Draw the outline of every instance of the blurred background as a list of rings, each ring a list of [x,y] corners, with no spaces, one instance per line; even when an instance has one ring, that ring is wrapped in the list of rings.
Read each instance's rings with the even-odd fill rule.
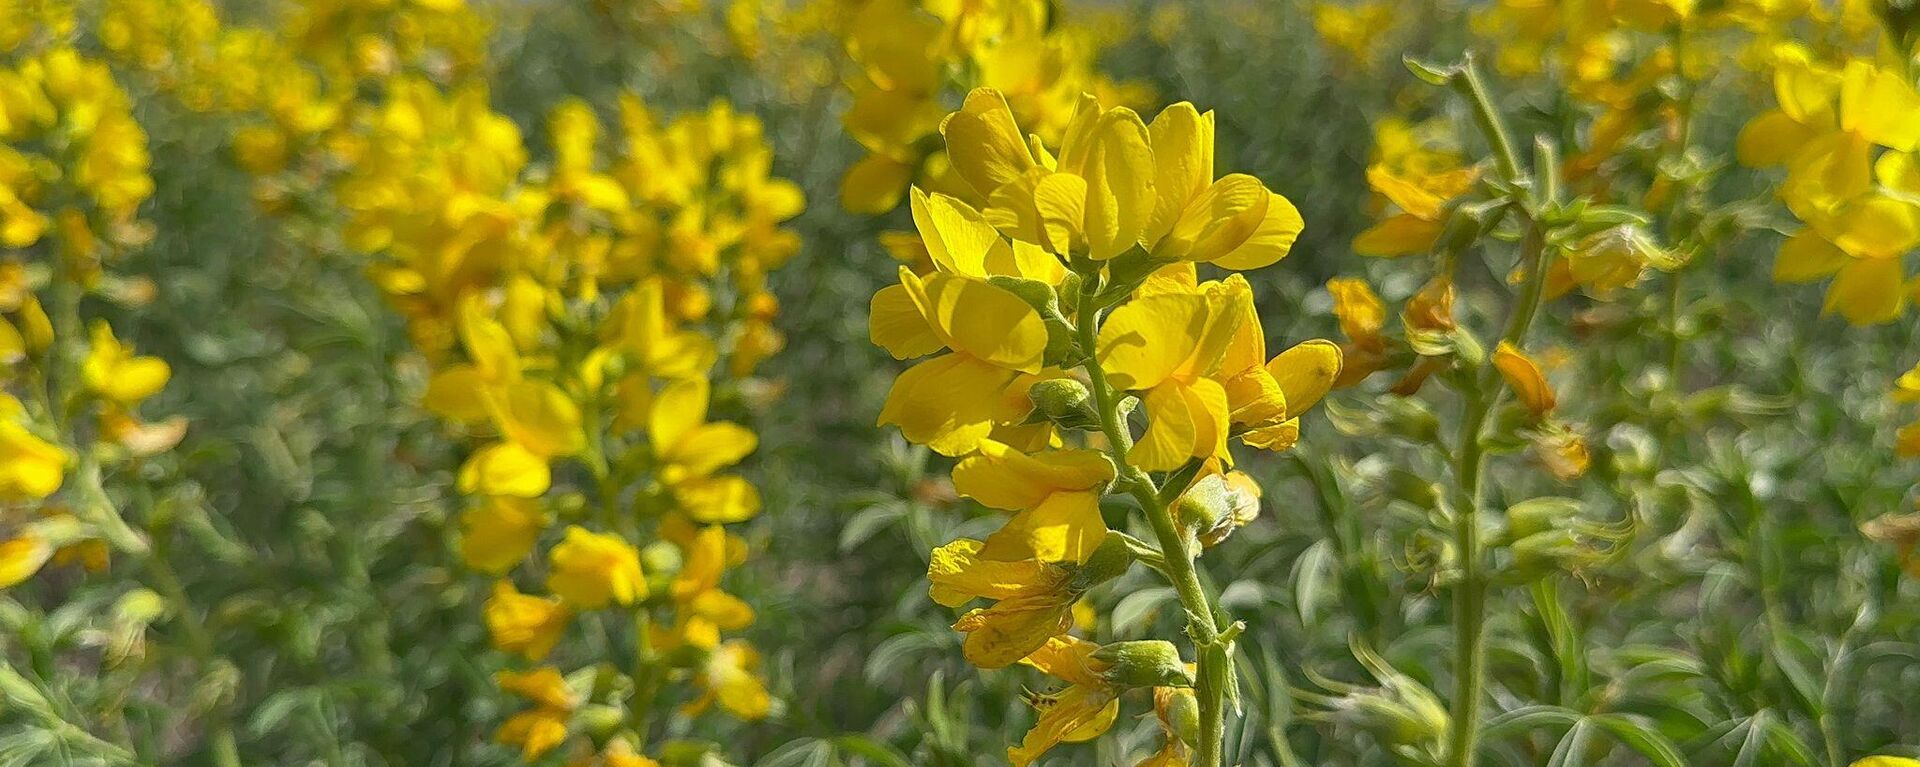
[[[151,294],[104,310],[121,337],[173,365],[173,380],[147,407],[191,424],[180,446],[137,478],[166,499],[180,578],[224,659],[218,676],[161,658],[137,684],[115,689],[74,648],[97,645],[85,619],[113,597],[78,572],[55,573],[5,592],[6,654],[84,719],[111,708],[161,764],[214,764],[195,716],[214,698],[234,712],[244,764],[489,765],[521,762],[491,734],[514,707],[491,679],[504,664],[477,615],[491,580],[462,566],[457,550],[459,447],[420,405],[429,372],[363,262],[297,181],[267,183],[236,161],[233,133],[248,117],[194,104],[168,67],[132,56],[114,64],[151,146],[154,193],[140,213],[153,235],[115,268]],[[1920,350],[1912,318],[1861,329],[1822,313],[1820,290],[1768,278],[1785,214],[1767,212],[1777,177],[1732,163],[1735,134],[1773,99],[1767,76],[1728,63],[1703,79],[1692,134],[1717,174],[1707,195],[1721,204],[1751,202],[1750,226],[1678,279],[1662,274],[1606,301],[1574,293],[1554,303],[1544,333],[1561,399],[1593,452],[1590,476],[1572,484],[1522,472],[1497,477],[1495,495],[1564,494],[1634,525],[1618,556],[1511,591],[1495,608],[1493,757],[1500,765],[1661,763],[1597,733],[1566,746],[1570,723],[1528,707],[1624,716],[1675,744],[1684,765],[1842,765],[1875,749],[1920,748],[1920,593],[1901,577],[1895,548],[1861,536],[1863,522],[1909,508],[1917,471],[1889,449],[1901,420],[1886,391]],[[883,233],[912,228],[905,209],[855,214],[842,205],[843,176],[869,151],[846,128],[857,72],[843,32],[862,2],[472,1],[479,24],[463,54],[427,56],[429,74],[484,83],[491,108],[518,125],[536,167],[549,161],[546,114],[575,97],[610,122],[629,93],[662,117],[703,110],[719,98],[764,122],[775,174],[804,190],[797,254],[769,277],[787,343],[758,373],[778,399],[748,416],[762,443],[746,466],[766,510],[740,530],[754,555],[727,583],[759,612],[747,635],[761,650],[776,710],[762,723],[698,720],[667,725],[674,737],[724,745],[687,763],[755,765],[990,765],[1030,722],[1030,670],[977,671],[962,661],[952,613],[926,597],[927,552],[954,537],[988,533],[1001,516],[953,494],[942,460],[874,423],[899,364],[868,342],[867,303],[899,268]],[[1460,103],[1409,74],[1401,55],[1448,62],[1473,49],[1494,66],[1493,87],[1520,132],[1583,141],[1592,126],[1552,74],[1503,74],[1501,47],[1518,33],[1476,22],[1483,4],[1202,1],[1190,3],[1056,2],[1049,22],[1077,30],[1105,84],[1147,112],[1183,99],[1218,115],[1218,168],[1253,174],[1298,205],[1307,227],[1286,261],[1250,275],[1270,339],[1342,338],[1325,282],[1362,276],[1392,305],[1419,290],[1425,274],[1404,261],[1356,256],[1351,245],[1383,206],[1366,182],[1383,121],[1444,125],[1461,153],[1484,156]],[[1245,696],[1227,751],[1248,766],[1419,764],[1395,747],[1401,711],[1369,707],[1382,683],[1359,658],[1373,653],[1430,689],[1447,689],[1445,595],[1430,579],[1419,504],[1425,455],[1381,433],[1390,380],[1339,391],[1305,422],[1301,447],[1245,464],[1266,491],[1261,517],[1202,563],[1232,612],[1250,625],[1241,645]],[[1100,637],[1173,636],[1182,620],[1170,590],[1139,571],[1092,593]],[[212,3],[218,24],[353,38],[314,19],[351,18],[362,0]],[[0,706],[0,765],[88,763],[17,707]],[[1048,764],[1131,764],[1153,749],[1155,722],[1126,716],[1100,744],[1056,752]],[[192,16],[161,0],[99,2],[146,31]],[[1684,291],[1687,344],[1671,351],[1664,340],[1670,290]],[[1492,269],[1461,289],[1467,311],[1504,277]],[[164,621],[152,626],[157,648],[181,629]],[[0,15],[29,14],[33,0],[11,0]]]

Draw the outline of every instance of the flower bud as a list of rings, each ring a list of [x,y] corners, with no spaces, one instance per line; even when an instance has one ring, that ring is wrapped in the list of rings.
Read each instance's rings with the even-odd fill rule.
[[[1196,747],[1200,739],[1199,706],[1194,692],[1188,688],[1161,688],[1155,690],[1156,710],[1170,732],[1189,747]]]
[[[1131,566],[1135,558],[1120,535],[1107,535],[1102,542],[1076,571],[1068,588],[1079,593],[1122,574]]]
[[[1512,541],[1556,529],[1569,527],[1580,512],[1579,503],[1573,499],[1561,497],[1542,497],[1527,500],[1511,505],[1507,511],[1507,540]]]
[[[1194,677],[1172,643],[1162,640],[1137,640],[1111,643],[1103,646],[1094,652],[1091,657],[1109,667],[1101,674],[1111,684],[1121,687],[1191,687],[1194,683]]]
[[[1070,378],[1052,378],[1033,383],[1028,390],[1028,396],[1034,408],[1034,415],[1028,420],[1043,419],[1066,429],[1094,430],[1100,427],[1098,416],[1094,408],[1090,392],[1084,383]]]
[[[625,715],[619,708],[603,704],[589,704],[579,708],[575,713],[576,720],[585,732],[597,740],[607,739],[619,733],[626,721]]]

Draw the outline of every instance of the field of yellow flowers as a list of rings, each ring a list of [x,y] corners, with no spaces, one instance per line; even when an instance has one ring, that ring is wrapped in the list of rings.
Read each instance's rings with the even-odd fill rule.
[[[0,766],[1015,767],[1920,767],[1920,2],[1870,0],[0,0]]]

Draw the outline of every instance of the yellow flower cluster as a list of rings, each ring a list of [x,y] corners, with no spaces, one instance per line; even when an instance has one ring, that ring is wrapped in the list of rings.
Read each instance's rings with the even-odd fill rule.
[[[418,96],[408,86],[418,82],[447,87],[473,79],[484,62],[491,24],[461,0],[323,0],[290,4],[262,26],[228,25],[209,0],[109,0],[99,15],[98,37],[110,56],[144,72],[161,88],[194,110],[237,114],[245,123],[231,138],[237,162],[261,178],[261,199],[281,208],[291,194],[311,188],[314,176],[369,162],[368,138],[382,127],[386,102]]]
[[[0,63],[0,387],[0,588],[19,584],[50,562],[77,562],[95,570],[105,567],[108,543],[135,552],[145,547],[101,493],[103,467],[164,453],[182,438],[184,421],[146,424],[136,416],[141,403],[164,388],[171,372],[164,360],[137,355],[120,341],[104,319],[82,317],[81,299],[102,289],[110,258],[144,238],[135,213],[152,191],[145,133],[133,119],[128,99],[103,62],[83,56],[60,40],[62,26],[6,31],[21,47]]]
[[[959,178],[940,145],[939,134],[948,99],[975,86],[996,89],[1026,127],[1048,142],[1057,144],[1081,93],[1093,91],[1109,103],[1144,102],[1137,88],[1119,86],[1098,75],[1093,66],[1100,42],[1092,30],[1059,22],[1052,5],[1042,0],[1010,0],[982,3],[921,2],[917,0],[863,0],[847,19],[843,33],[846,51],[859,71],[849,77],[853,100],[843,119],[848,132],[868,154],[847,171],[841,186],[842,205],[851,212],[877,214],[896,209],[910,183],[982,205],[973,187]]]
[[[1012,512],[1003,527],[984,541],[960,539],[935,550],[929,572],[934,600],[957,609],[976,599],[994,600],[959,617],[969,662],[994,669],[1024,660],[1070,685],[1045,701],[1039,723],[1009,757],[1025,766],[1054,744],[1091,739],[1112,723],[1127,673],[1090,643],[1069,636],[1074,606],[1089,589],[1125,570],[1132,556],[1101,514],[1101,498],[1111,492],[1131,491],[1161,532],[1165,558],[1188,573],[1200,545],[1216,542],[1257,513],[1259,490],[1231,467],[1230,438],[1257,449],[1284,450],[1298,438],[1298,417],[1329,389],[1341,365],[1332,343],[1310,340],[1269,360],[1249,284],[1239,276],[1198,282],[1196,264],[1239,270],[1264,268],[1285,256],[1303,224],[1294,205],[1249,175],[1214,176],[1213,115],[1176,103],[1148,123],[1127,108],[1106,108],[1092,95],[1081,96],[1057,146],[1023,132],[1005,95],[978,88],[940,126],[955,177],[969,189],[965,197],[913,188],[912,215],[933,270],[924,276],[902,266],[899,282],[874,295],[871,339],[899,360],[927,357],[898,376],[879,417],[912,440],[960,460],[953,470],[954,489],[986,506]],[[1136,440],[1127,414],[1139,407],[1146,427]],[[1186,675],[1175,654],[1168,678]],[[1221,633],[1210,620],[1204,640],[1211,642]]]
[[[1347,61],[1363,70],[1368,69],[1377,61],[1387,39],[1399,25],[1395,22],[1405,18],[1405,8],[1383,0],[1367,0],[1363,2],[1350,3],[1321,0],[1312,6],[1312,21],[1315,31],[1322,42],[1343,55]]]
[[[1773,50],[1773,84],[1778,107],[1751,120],[1739,136],[1738,153],[1741,162],[1756,167],[1784,166],[1787,174],[1778,194],[1803,226],[1782,244],[1772,274],[1780,282],[1814,282],[1830,278],[1824,308],[1858,326],[1885,323],[1902,317],[1916,290],[1905,262],[1920,240],[1920,168],[1913,153],[1920,145],[1920,95],[1907,68],[1900,61],[1880,61],[1868,56],[1829,60],[1795,44],[1782,44]]]
[[[424,404],[471,447],[455,481],[468,503],[460,517],[458,551],[472,568],[499,577],[482,611],[494,645],[533,666],[500,676],[501,688],[529,702],[496,733],[531,761],[559,748],[582,764],[645,765],[653,715],[676,706],[687,717],[715,707],[741,719],[759,719],[773,709],[754,648],[732,635],[753,623],[753,608],[721,587],[726,573],[745,559],[746,542],[726,529],[759,513],[759,491],[732,469],[758,446],[752,430],[708,414],[756,405],[772,388],[750,380],[760,362],[783,346],[766,277],[798,250],[798,237],[782,225],[804,206],[798,186],[771,175],[772,154],[760,122],[723,103],[663,122],[636,98],[622,100],[611,136],[589,104],[568,101],[550,111],[544,155],[528,149],[516,124],[495,111],[480,72],[490,24],[459,0],[344,0],[304,3],[269,29],[199,23],[200,0],[114,0],[126,10],[102,32],[110,50],[153,73],[189,106],[237,113],[234,157],[260,179],[261,199],[274,211],[322,210],[313,222],[336,227],[314,244],[358,253],[432,369]],[[622,627],[643,650],[617,658],[626,682],[616,689],[592,682],[598,658],[571,658],[564,640],[589,612]],[[229,84],[206,85],[206,66],[228,73]],[[577,661],[586,675],[563,675],[556,663]],[[622,713],[618,728],[602,727],[608,710]]]
[[[374,259],[368,270],[406,316],[415,339],[435,365],[425,405],[475,441],[456,483],[472,502],[462,516],[460,550],[470,566],[497,575],[545,573],[540,594],[501,579],[484,611],[496,647],[535,663],[544,662],[582,613],[601,611],[630,620],[644,650],[628,671],[633,691],[603,703],[625,709],[636,724],[610,747],[630,751],[646,742],[645,717],[665,699],[667,682],[686,681],[695,695],[681,709],[690,716],[714,704],[740,718],[767,716],[773,703],[757,673],[758,655],[744,641],[722,637],[753,622],[752,608],[720,587],[724,573],[745,558],[745,543],[722,526],[747,520],[761,510],[757,489],[730,469],[757,447],[755,433],[736,423],[708,419],[715,390],[731,394],[781,342],[765,277],[797,249],[796,235],[780,226],[803,206],[797,187],[769,175],[771,156],[758,121],[721,105],[661,125],[637,99],[621,103],[621,145],[614,161],[603,163],[603,127],[588,105],[571,101],[554,109],[547,124],[552,162],[528,167],[513,124],[491,111],[478,87],[445,93],[422,81],[396,78],[366,145],[368,162],[351,167],[334,186],[334,199],[349,213],[344,239]],[[592,691],[528,694],[529,678],[550,692],[561,675],[544,664],[502,685],[536,704],[505,723],[498,736],[534,760],[580,731],[573,702]],[[558,531],[542,557],[534,553]]]

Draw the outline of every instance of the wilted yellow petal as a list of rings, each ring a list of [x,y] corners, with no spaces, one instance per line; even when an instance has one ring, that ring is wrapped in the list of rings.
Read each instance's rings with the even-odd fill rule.
[[[1536,363],[1517,347],[1503,340],[1496,348],[1492,361],[1499,372],[1521,401],[1537,419],[1546,417],[1556,406],[1555,394]]]

